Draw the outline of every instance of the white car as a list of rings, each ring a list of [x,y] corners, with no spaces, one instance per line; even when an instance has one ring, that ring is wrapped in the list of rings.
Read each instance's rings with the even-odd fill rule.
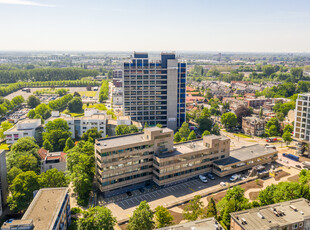
[[[239,179],[240,179],[240,175],[236,174],[235,174],[231,176],[230,181],[234,182],[235,181]]]
[[[225,182],[222,182],[221,181],[220,186],[225,187],[226,185],[226,183]]]
[[[207,183],[208,181],[206,177],[202,175],[199,175],[199,178],[202,182]]]

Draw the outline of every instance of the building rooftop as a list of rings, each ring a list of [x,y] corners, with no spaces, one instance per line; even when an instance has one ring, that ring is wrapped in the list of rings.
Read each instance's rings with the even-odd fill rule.
[[[266,148],[263,146],[259,144],[254,144],[256,145],[246,146],[241,148],[235,149],[230,151],[230,156],[224,159],[219,160],[214,162],[214,164],[221,166],[223,166],[236,163],[239,162],[248,160],[262,156],[273,153],[275,153],[278,151],[272,148]]]
[[[18,225],[19,229],[24,229],[20,226],[27,227],[33,226],[33,221],[31,220],[15,220],[14,218],[14,220],[10,222],[6,222],[1,226],[1,230],[6,230],[17,229],[16,225],[17,227]]]
[[[52,229],[57,217],[55,214],[58,213],[61,208],[63,202],[67,193],[68,193],[68,188],[50,188],[40,189],[31,203],[27,210],[23,216],[22,220],[33,220],[34,230],[48,230]]]
[[[156,230],[223,230],[224,228],[216,221],[214,217],[210,217],[212,218],[200,219],[202,220],[193,221],[181,224],[171,226],[158,229]]]
[[[239,224],[245,230],[262,230],[274,228],[282,227],[296,223],[301,222],[305,219],[309,219],[310,213],[310,208],[309,201],[303,198],[298,199],[279,203],[261,207],[232,213],[231,212],[231,216],[235,222]]]
[[[133,134],[129,134],[120,136],[116,136],[102,139],[97,139],[96,144],[96,145],[101,147],[105,149],[113,148],[115,147],[133,144],[136,144],[145,141],[143,133],[137,133]]]
[[[33,123],[38,122],[38,120],[40,121],[40,119],[25,119],[23,120],[21,120],[17,123],[20,124],[29,124]]]

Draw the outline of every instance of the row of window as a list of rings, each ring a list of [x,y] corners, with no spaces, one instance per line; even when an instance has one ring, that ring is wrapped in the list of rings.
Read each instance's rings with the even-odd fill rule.
[[[113,185],[111,184],[119,183],[121,182],[130,180],[138,178],[143,177],[150,175],[152,175],[152,172],[147,172],[143,173],[130,176],[128,176],[126,177],[113,180],[101,183],[102,186]],[[98,178],[98,180],[100,184],[100,180]]]
[[[147,159],[143,159],[127,162],[123,163],[119,163],[115,165],[112,165],[107,167],[103,167],[103,168],[98,165],[98,168],[102,171],[106,173],[107,172],[112,170],[116,170],[117,168],[117,170],[122,168],[139,164],[147,163],[148,162],[152,162],[153,160],[153,158],[145,158]],[[97,159],[100,163],[100,159],[98,158]],[[129,158],[125,159],[126,160],[131,158],[130,157],[129,155]],[[125,160],[124,159],[121,159],[123,160],[119,160],[121,161]],[[119,162],[119,161],[115,161],[118,162]]]
[[[138,167],[132,168],[132,167],[122,170],[118,170],[107,172],[102,175],[103,180],[104,179],[116,176],[122,175],[127,173],[131,173],[140,171],[154,167],[151,165],[146,165],[144,166]]]
[[[203,169],[210,168],[210,165],[205,165],[195,168],[191,169],[176,173],[165,176],[159,177],[156,175],[154,175],[156,179],[160,181],[168,179],[179,176],[187,174],[194,172],[199,171]]]
[[[128,153],[139,150],[147,149],[153,147],[153,145],[143,145],[139,146],[123,149],[113,151],[102,153],[100,153],[97,149],[97,154],[101,155],[102,157],[107,156],[115,155],[117,154]],[[147,153],[146,155],[148,155]]]

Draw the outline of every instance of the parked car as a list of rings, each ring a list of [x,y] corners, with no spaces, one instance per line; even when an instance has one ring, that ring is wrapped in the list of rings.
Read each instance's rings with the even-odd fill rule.
[[[220,186],[225,187],[226,185],[226,183],[225,182],[222,182],[221,181]]]
[[[199,175],[199,178],[202,182],[207,183],[208,182],[206,177],[202,175]]]
[[[129,191],[125,193],[129,196],[133,196],[132,195],[131,191]]]
[[[144,188],[140,188],[139,191],[142,193],[144,193],[145,189],[144,191]]]
[[[296,165],[294,166],[301,169],[302,168],[301,165]]]
[[[207,177],[212,180],[216,179],[215,178],[213,174],[211,173],[207,173]]]
[[[237,174],[235,174],[231,176],[230,181],[234,182],[235,181],[239,179],[240,179],[241,175]]]

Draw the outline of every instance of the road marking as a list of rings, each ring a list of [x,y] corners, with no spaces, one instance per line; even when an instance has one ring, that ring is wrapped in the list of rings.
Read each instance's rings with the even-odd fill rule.
[[[188,188],[194,192],[195,192],[195,190],[189,187]]]

